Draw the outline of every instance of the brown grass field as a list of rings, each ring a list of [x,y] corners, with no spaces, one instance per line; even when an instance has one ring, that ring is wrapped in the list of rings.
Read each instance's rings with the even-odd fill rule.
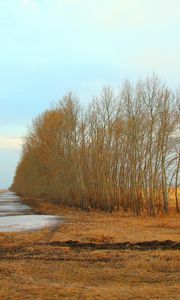
[[[68,246],[53,245],[49,242],[65,242],[70,240],[88,243],[92,242],[97,243],[139,242],[156,240],[160,241],[171,240],[180,243],[180,216],[174,212],[172,207],[170,214],[154,217],[128,215],[121,213],[108,214],[96,212],[84,212],[76,209],[64,208],[41,200],[24,199],[38,212],[64,216],[65,222],[55,228],[23,233],[0,233],[0,299],[11,299],[15,300],[32,299],[88,299],[93,300],[108,299],[180,299],[180,250],[153,250],[149,251],[131,250],[114,250],[106,249],[102,250],[81,248],[72,248]]]

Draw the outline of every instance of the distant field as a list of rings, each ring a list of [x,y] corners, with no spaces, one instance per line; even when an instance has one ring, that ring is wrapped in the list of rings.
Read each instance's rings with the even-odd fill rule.
[[[6,189],[0,189],[0,193],[6,192],[8,190]]]

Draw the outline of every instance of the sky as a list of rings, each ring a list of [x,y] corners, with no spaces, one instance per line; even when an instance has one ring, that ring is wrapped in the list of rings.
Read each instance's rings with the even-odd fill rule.
[[[98,94],[104,85],[112,85],[115,89],[119,88],[122,82],[126,79],[134,81],[152,74],[156,73],[173,89],[180,86],[180,0],[174,0],[45,0],[0,0],[0,188],[8,188],[12,182],[16,167],[21,155],[22,139],[31,123],[32,119],[49,107],[53,102],[61,98],[71,89],[79,97],[82,104],[86,105],[94,94]]]

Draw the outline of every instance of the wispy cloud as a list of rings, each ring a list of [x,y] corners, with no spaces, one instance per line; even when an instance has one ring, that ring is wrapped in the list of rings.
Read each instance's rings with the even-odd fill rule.
[[[18,137],[4,136],[0,136],[0,149],[20,149],[22,145],[22,138]]]
[[[22,6],[27,9],[29,9],[35,11],[39,10],[40,6],[38,2],[34,0],[22,0]]]

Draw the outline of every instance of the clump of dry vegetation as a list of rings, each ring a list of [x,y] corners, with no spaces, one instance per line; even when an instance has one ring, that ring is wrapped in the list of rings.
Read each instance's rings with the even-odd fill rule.
[[[61,100],[56,106],[45,112],[34,120],[32,127],[25,139],[22,158],[17,169],[12,188],[19,194],[34,197],[41,197],[54,200],[63,205],[78,207],[88,210],[92,208],[111,212],[117,210],[122,210],[140,214],[145,210],[150,216],[163,211],[167,213],[169,209],[169,196],[170,186],[174,186],[177,213],[179,211],[178,196],[177,190],[179,183],[180,149],[179,129],[180,119],[180,108],[179,95],[172,92],[169,88],[162,84],[158,78],[154,76],[134,85],[126,81],[122,87],[119,95],[115,95],[111,87],[104,88],[100,96],[95,97],[87,110],[83,110],[74,96],[70,93]]]

